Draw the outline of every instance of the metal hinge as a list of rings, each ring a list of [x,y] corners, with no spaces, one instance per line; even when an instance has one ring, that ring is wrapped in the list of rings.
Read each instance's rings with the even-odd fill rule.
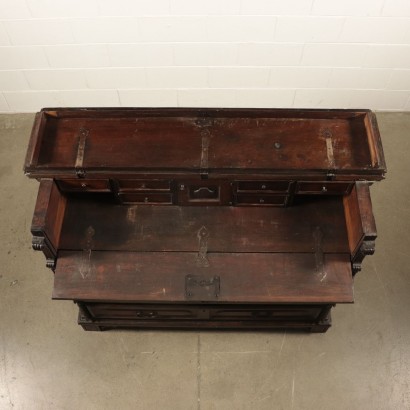
[[[201,151],[200,170],[201,178],[206,179],[207,179],[208,173],[208,168],[209,164],[208,163],[209,153],[210,133],[208,129],[204,129],[201,133],[202,136]]]
[[[207,257],[208,245],[209,233],[208,229],[204,226],[202,226],[199,230],[197,234],[199,248],[197,256],[197,265],[203,267],[208,267],[209,265],[209,261]]]
[[[86,172],[83,167],[84,156],[85,152],[86,140],[89,135],[89,129],[88,129],[81,127],[79,130],[78,138],[78,142],[77,155],[75,165],[75,171],[78,178],[85,178],[86,174]]]

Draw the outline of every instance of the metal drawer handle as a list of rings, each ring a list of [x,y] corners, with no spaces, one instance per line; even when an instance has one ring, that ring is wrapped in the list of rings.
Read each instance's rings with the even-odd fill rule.
[[[195,190],[194,189],[194,194],[198,194],[202,191],[204,191],[210,194],[214,194],[216,190],[210,189],[207,187],[201,187],[199,188]]]
[[[158,313],[154,311],[137,311],[136,314],[137,317],[142,318],[153,318],[157,317]]]
[[[322,186],[322,192],[327,192],[327,188],[324,186]]]

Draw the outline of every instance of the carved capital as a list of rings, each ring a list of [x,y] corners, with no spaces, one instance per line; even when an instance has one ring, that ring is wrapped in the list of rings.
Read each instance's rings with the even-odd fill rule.
[[[360,251],[363,252],[364,255],[373,255],[375,252],[375,241],[373,240],[371,241],[364,241],[361,247]]]
[[[56,256],[55,252],[51,246],[49,244],[47,240],[44,236],[33,236],[32,241],[32,246],[35,251],[42,251],[44,254],[46,258],[46,266],[54,271],[56,263]]]
[[[352,259],[352,272],[354,276],[357,272],[361,271],[361,265],[364,259],[367,255],[373,255],[375,251],[375,241],[373,240],[364,240],[361,245]]]
[[[55,259],[51,259],[47,258],[46,261],[46,267],[52,269],[54,272],[56,264],[56,260]]]
[[[361,271],[362,267],[361,268],[361,263],[352,263],[352,271],[353,275],[354,275],[359,272]]]
[[[32,248],[36,251],[43,251],[43,250],[45,246],[45,242],[44,237],[34,236],[33,235],[32,242]]]

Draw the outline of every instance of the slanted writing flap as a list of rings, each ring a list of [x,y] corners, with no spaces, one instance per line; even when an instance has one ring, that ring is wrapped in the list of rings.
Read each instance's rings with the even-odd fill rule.
[[[218,278],[218,295],[214,297],[217,302],[245,303],[353,303],[353,285],[349,254],[324,254],[319,260],[316,254],[258,253],[210,253],[206,255],[207,263],[203,263],[198,257],[198,253],[181,252],[94,252],[86,250],[79,252],[64,251],[60,253],[55,275],[53,295],[53,299],[68,299],[105,302],[191,302],[195,301],[186,293],[186,277],[194,273],[202,276],[207,283],[212,283]]]

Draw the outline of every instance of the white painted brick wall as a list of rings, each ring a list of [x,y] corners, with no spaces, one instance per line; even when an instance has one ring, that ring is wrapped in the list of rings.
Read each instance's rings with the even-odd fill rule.
[[[0,0],[0,112],[36,111],[45,106],[174,106],[273,107],[370,108],[378,110],[410,110],[410,0],[280,0],[7,0]]]

